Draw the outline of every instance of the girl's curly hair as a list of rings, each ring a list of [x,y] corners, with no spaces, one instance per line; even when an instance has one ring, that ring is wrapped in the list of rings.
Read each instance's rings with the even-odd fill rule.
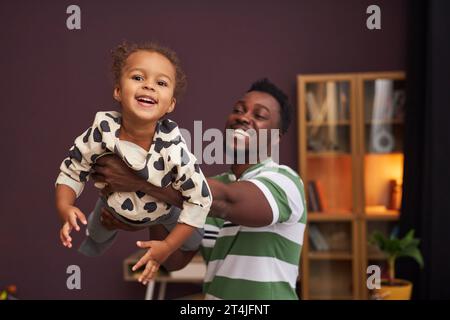
[[[159,53],[167,58],[174,66],[176,73],[174,96],[177,100],[184,94],[187,84],[186,76],[181,67],[180,61],[177,55],[174,51],[155,42],[135,43],[123,42],[114,49],[111,52],[113,62],[112,65],[112,72],[114,80],[114,85],[119,84],[123,66],[124,66],[127,58],[133,53],[139,51],[147,51]]]

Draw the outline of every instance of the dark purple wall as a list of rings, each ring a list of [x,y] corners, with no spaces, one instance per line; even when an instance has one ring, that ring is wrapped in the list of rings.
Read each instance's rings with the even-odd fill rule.
[[[102,258],[88,259],[62,247],[58,239],[59,224],[54,207],[54,183],[59,166],[74,138],[89,126],[96,111],[111,109],[113,105],[109,68],[109,50],[122,40],[139,41],[157,39],[178,51],[189,79],[187,95],[171,117],[184,128],[192,129],[194,120],[203,120],[203,128],[223,128],[225,118],[234,102],[256,78],[267,76],[282,87],[296,106],[296,75],[302,73],[322,73],[397,70],[405,68],[406,0],[286,1],[148,1],[2,1],[0,5],[1,43],[0,58],[2,69],[0,103],[2,112],[0,129],[2,134],[1,159],[0,287],[12,283],[17,284],[20,298],[67,299],[79,298],[92,299],[136,299],[144,297],[144,288],[138,284],[122,282],[122,259],[135,250],[134,240],[147,238],[145,233],[121,234],[113,249]],[[281,162],[297,168],[297,128],[294,117],[294,124],[282,143]],[[366,7],[375,2],[382,9],[382,31],[369,31],[366,27]],[[66,27],[66,7],[74,3],[79,4],[82,12],[82,30],[69,32]],[[82,290],[66,290],[66,266],[77,263],[82,269]],[[77,204],[87,214],[93,206],[96,196],[94,189],[89,186]],[[202,167],[209,176],[218,172],[221,167]],[[80,243],[81,235],[76,235],[75,244]]]

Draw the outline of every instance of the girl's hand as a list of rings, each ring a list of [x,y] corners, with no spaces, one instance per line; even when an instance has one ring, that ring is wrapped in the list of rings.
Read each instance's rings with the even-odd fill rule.
[[[145,268],[138,280],[140,282],[144,285],[146,285],[148,281],[152,280],[156,275],[156,274],[159,269],[160,265],[157,261],[150,259],[147,263]]]
[[[68,205],[60,210],[61,216],[65,217],[62,228],[60,230],[60,238],[62,243],[65,247],[72,248],[72,239],[70,236],[70,232],[74,229],[77,231],[81,230],[76,220],[79,219],[84,225],[88,224],[85,216],[78,208],[74,206]]]
[[[140,276],[139,281],[146,285],[148,280],[152,279],[155,275],[161,264],[168,258],[172,251],[167,243],[163,240],[164,241],[138,241],[137,244],[140,248],[149,248],[145,254],[141,258],[133,267],[132,270],[135,271],[137,270],[145,264],[147,265],[142,275]]]

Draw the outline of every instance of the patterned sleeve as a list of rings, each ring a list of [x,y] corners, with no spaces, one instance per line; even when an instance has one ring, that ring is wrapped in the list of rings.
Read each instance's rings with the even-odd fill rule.
[[[180,143],[170,149],[169,155],[171,159],[172,169],[172,185],[175,189],[180,191],[184,199],[183,208],[180,214],[179,221],[199,228],[203,227],[212,202],[212,196],[206,180],[194,155],[189,152],[187,147],[184,143]]]
[[[102,132],[105,127],[105,120],[100,120],[101,116],[100,113],[97,113],[94,124],[78,137],[74,140],[76,141],[69,151],[68,157],[64,159],[60,166],[60,172],[57,178],[55,185],[64,184],[73,189],[77,197],[81,194],[85,184],[89,179],[91,167],[97,157],[101,154],[105,152],[106,145],[102,140]]]

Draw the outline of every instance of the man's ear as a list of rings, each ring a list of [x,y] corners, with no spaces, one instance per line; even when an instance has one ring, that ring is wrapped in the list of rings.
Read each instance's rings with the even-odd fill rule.
[[[176,98],[172,98],[172,102],[166,113],[167,114],[172,112],[175,108],[176,102]]]
[[[115,87],[113,93],[113,97],[116,101],[120,102],[121,101],[120,88],[118,85],[116,86]]]

